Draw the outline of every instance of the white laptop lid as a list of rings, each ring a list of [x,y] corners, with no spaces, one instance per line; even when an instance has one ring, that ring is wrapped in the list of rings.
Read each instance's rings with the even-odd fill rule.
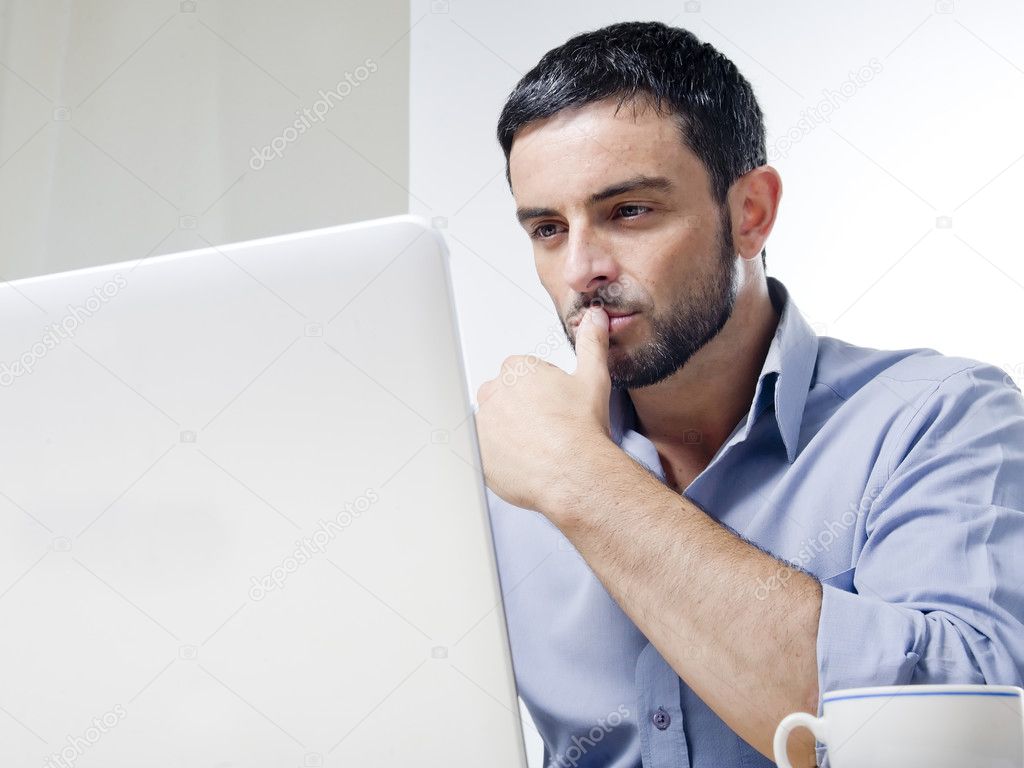
[[[422,219],[404,216],[0,284],[0,766],[290,768],[294,766],[460,765],[525,766],[522,734],[443,239]]]

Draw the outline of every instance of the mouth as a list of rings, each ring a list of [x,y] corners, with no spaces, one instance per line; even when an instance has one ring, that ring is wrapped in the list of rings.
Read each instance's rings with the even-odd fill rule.
[[[614,333],[624,328],[632,322],[639,312],[633,312],[625,311],[604,309],[609,318],[609,333]],[[586,310],[577,315],[571,323],[574,330],[578,331],[579,325],[585,314]]]
[[[623,329],[630,324],[639,313],[636,312],[622,313],[617,314],[609,311],[609,333],[613,334]]]

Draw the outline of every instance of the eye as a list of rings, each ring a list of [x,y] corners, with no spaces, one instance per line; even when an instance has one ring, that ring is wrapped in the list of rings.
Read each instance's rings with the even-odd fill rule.
[[[622,218],[636,218],[646,212],[651,210],[649,207],[638,204],[627,204],[619,206],[616,210],[617,212],[622,213]]]
[[[549,239],[557,234],[558,225],[551,223],[543,223],[534,228],[530,233],[531,238],[538,239],[538,240]]]

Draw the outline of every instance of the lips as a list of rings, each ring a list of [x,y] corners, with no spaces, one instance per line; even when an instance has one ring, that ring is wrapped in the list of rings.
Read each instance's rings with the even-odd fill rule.
[[[609,332],[613,334],[630,324],[637,313],[625,313],[627,314],[611,315],[609,317]]]
[[[630,318],[639,313],[634,311],[612,310],[604,309],[609,318],[609,326],[610,330],[614,330],[618,327],[626,324],[626,318]],[[583,309],[571,322],[572,327],[577,329],[587,310]]]

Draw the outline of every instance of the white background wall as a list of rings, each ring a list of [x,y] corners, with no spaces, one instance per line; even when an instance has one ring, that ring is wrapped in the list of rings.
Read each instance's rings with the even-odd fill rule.
[[[27,276],[405,212],[408,150],[408,6],[406,0],[303,0],[299,3],[241,0],[0,0],[0,281]],[[316,106],[321,92],[335,91],[318,121],[295,112]],[[254,150],[275,141],[282,156],[250,165]],[[300,117],[312,127],[300,135],[285,133]]]
[[[784,183],[782,206],[768,249],[768,272],[784,281],[800,309],[820,333],[883,349],[923,346],[999,364],[1024,385],[1021,308],[1024,303],[1024,261],[1017,231],[1024,185],[1024,50],[1024,4],[1008,0],[827,3],[702,0],[697,3],[646,1],[631,3],[523,0],[517,3],[411,0],[410,209],[446,219],[471,390],[494,375],[507,354],[546,351],[557,341],[548,359],[572,369],[572,359],[547,296],[536,278],[528,239],[516,224],[494,126],[505,98],[519,78],[548,50],[578,32],[627,19],[655,19],[686,27],[730,56],[752,83],[766,115],[769,146]],[[798,128],[801,118],[824,102],[838,104],[830,118],[805,132]],[[540,744],[528,731],[533,762],[538,765]],[[849,75],[876,63],[871,79]],[[793,129],[791,147],[779,144]]]

